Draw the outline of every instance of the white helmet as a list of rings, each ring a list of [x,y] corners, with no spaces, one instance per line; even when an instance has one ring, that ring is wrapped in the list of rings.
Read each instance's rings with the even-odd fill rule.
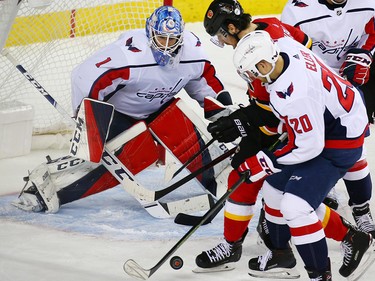
[[[241,77],[250,82],[256,77],[265,77],[268,82],[272,82],[269,76],[273,71],[280,52],[278,46],[274,42],[268,33],[269,32],[258,30],[260,31],[254,31],[249,33],[245,36],[239,41],[234,53],[233,60],[234,65]],[[272,64],[272,68],[271,71],[264,75],[260,73],[256,66],[262,59]]]

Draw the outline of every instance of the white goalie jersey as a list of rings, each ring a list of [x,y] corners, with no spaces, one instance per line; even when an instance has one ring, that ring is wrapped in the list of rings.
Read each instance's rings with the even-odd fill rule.
[[[288,132],[288,143],[281,149],[275,152],[279,163],[289,165],[301,163],[309,160],[320,154],[324,148],[338,149],[343,148],[357,148],[362,146],[367,125],[367,119],[365,105],[358,90],[348,82],[335,73],[312,52],[289,38],[280,38],[277,42],[284,60],[284,68],[280,77],[272,83],[266,84],[266,88],[270,95],[270,103],[274,112],[285,125]]]
[[[224,89],[220,80],[216,77],[216,73],[201,45],[199,38],[189,31],[184,31],[184,38],[183,45],[177,56],[180,56],[178,65],[160,66],[155,62],[144,28],[123,33],[118,40],[93,55],[72,71],[72,105],[75,113],[83,98],[87,97],[108,102],[115,106],[115,110],[137,119],[145,119],[152,113],[156,112],[161,106],[173,98],[182,88],[203,107],[204,96],[211,96],[216,98],[216,94]]]
[[[331,67],[337,72],[343,63],[345,59],[347,51],[352,48],[361,48],[370,51],[374,56],[375,48],[375,0],[349,0],[340,5],[330,5],[324,0],[289,0],[284,9],[281,16],[281,21],[299,28],[313,39],[313,43],[312,48],[313,52],[321,58]]]

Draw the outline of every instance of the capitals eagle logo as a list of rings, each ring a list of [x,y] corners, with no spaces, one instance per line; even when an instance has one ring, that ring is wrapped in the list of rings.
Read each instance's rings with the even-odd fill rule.
[[[280,91],[276,91],[276,93],[278,96],[279,97],[283,99],[286,99],[287,96],[290,97],[294,90],[294,88],[293,83],[291,83],[285,92]]]

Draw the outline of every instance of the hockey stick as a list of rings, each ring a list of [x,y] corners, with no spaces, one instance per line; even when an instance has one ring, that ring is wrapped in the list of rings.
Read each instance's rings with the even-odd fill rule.
[[[184,213],[180,213],[175,217],[174,222],[177,224],[185,225],[189,226],[197,224],[201,219],[202,218],[201,216],[197,216],[191,215]],[[269,151],[273,151],[277,145],[284,141],[287,137],[287,133],[285,132],[277,139],[275,143],[271,145],[268,149]],[[207,224],[211,222],[216,216],[224,206],[224,204],[222,204],[222,206],[216,210],[209,219],[206,220],[204,224]]]
[[[188,159],[179,169],[175,171],[172,177],[173,178],[175,177],[184,169],[192,162],[201,154],[215,141],[215,139],[211,139],[210,141],[205,144],[202,148]]]
[[[186,211],[185,205],[189,210],[190,212],[199,211],[191,206],[195,204],[200,207],[201,211],[203,205],[212,206],[212,197],[207,194],[169,203],[159,203],[156,198],[157,195],[159,199],[188,181],[183,179],[179,181],[181,185],[173,184],[173,188],[170,187],[166,188],[169,192],[162,190],[159,191],[158,196],[156,192],[143,187],[137,182],[132,174],[105,145],[101,161],[105,168],[116,178],[126,191],[134,197],[151,216],[159,218],[167,218],[171,216],[169,209],[173,210],[177,213]],[[76,121],[67,113],[38,81],[19,63],[11,55],[5,48],[1,53],[11,62],[32,85],[46,98],[51,105],[55,107],[60,114],[70,121],[73,126],[76,126]],[[192,176],[189,180],[193,178]]]
[[[176,182],[165,188],[161,190],[155,191],[155,200],[158,200],[179,187],[197,176],[208,169],[211,168],[222,161],[231,156],[235,151],[237,147],[234,147],[205,165],[199,168],[190,174]]]
[[[169,258],[180,246],[186,242],[189,238],[199,227],[203,225],[206,220],[219,208],[221,208],[222,205],[226,200],[249,176],[249,171],[242,174],[238,181],[229,188],[226,192],[215,204],[212,208],[208,210],[198,223],[194,226],[173,246],[160,260],[156,265],[149,269],[145,269],[132,259],[127,260],[124,264],[123,268],[126,273],[131,276],[139,279],[146,280],[152,276]]]

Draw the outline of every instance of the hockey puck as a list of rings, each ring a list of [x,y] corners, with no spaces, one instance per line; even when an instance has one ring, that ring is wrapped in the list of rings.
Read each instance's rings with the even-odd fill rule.
[[[177,256],[175,256],[170,259],[170,265],[173,269],[177,270],[181,269],[183,265],[183,261],[181,257]]]

